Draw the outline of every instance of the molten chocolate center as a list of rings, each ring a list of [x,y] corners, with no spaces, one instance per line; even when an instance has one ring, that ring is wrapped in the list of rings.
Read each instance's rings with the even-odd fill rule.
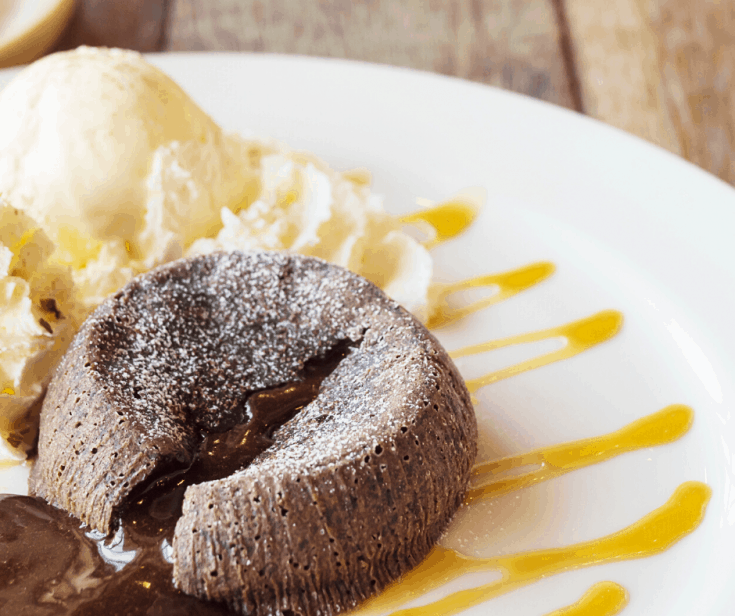
[[[322,380],[331,373],[346,353],[341,347],[326,358],[308,362],[301,381],[250,394],[246,402],[248,421],[225,432],[205,434],[195,460],[189,468],[177,470],[159,478],[132,494],[120,516],[116,532],[111,538],[94,531],[85,531],[77,519],[33,497],[0,495],[0,604],[4,613],[21,615],[130,616],[181,616],[229,614],[227,607],[189,596],[174,588],[172,580],[171,544],[187,486],[228,476],[244,468],[272,444],[274,431],[317,397]]]

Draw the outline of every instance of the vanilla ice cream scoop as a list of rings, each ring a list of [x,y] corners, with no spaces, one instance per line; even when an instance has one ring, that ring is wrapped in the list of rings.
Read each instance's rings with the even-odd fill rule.
[[[134,51],[82,48],[52,55],[25,68],[0,94],[0,193],[10,205],[0,202],[0,437],[6,437],[40,399],[51,371],[85,316],[137,274],[181,256],[223,250],[273,249],[313,255],[348,268],[368,278],[417,315],[425,317],[433,263],[425,247],[403,232],[400,221],[384,211],[382,198],[371,191],[367,180],[331,169],[324,161],[271,140],[254,140],[223,132],[172,80]]]
[[[221,130],[188,96],[175,82],[134,52],[111,49],[80,48],[76,51],[54,54],[29,66],[0,93],[0,191],[11,203],[27,212],[50,233],[54,242],[95,245],[89,240],[131,239],[142,225],[147,197],[146,181],[154,152],[159,146],[177,141],[183,142],[212,143],[221,139]],[[209,218],[203,216],[205,224],[219,223],[218,206]],[[52,233],[67,228],[74,232]]]

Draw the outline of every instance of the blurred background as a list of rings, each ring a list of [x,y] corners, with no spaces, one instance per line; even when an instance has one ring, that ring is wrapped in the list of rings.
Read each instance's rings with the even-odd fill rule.
[[[415,68],[456,76],[508,89],[584,113],[637,135],[686,158],[730,183],[735,183],[735,101],[730,88],[735,67],[735,0],[76,0],[4,0],[0,6],[0,67],[27,62],[43,54],[84,44],[122,47],[143,51],[246,51],[332,56]]]

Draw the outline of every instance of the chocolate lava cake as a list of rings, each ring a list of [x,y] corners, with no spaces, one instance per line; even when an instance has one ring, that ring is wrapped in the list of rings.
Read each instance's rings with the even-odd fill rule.
[[[459,372],[438,342],[413,316],[363,278],[315,258],[269,252],[210,254],[167,264],[137,278],[107,300],[87,319],[55,373],[43,405],[37,460],[30,479],[31,492],[64,509],[97,531],[112,533],[118,515],[144,487],[164,475],[195,465],[203,440],[256,422],[249,400],[260,392],[299,385],[314,365],[329,365],[310,402],[279,421],[262,420],[261,447],[251,461],[244,458],[218,476],[188,486],[174,534],[172,550],[174,584],[188,594],[221,602],[244,614],[336,614],[360,603],[424,559],[463,500],[476,451],[477,427],[469,395]]]

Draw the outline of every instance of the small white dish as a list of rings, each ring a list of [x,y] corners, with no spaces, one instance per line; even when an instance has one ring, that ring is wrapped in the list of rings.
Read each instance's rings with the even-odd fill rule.
[[[27,63],[39,57],[49,49],[61,35],[73,14],[75,5],[75,0],[7,0],[0,4],[0,68]]]

